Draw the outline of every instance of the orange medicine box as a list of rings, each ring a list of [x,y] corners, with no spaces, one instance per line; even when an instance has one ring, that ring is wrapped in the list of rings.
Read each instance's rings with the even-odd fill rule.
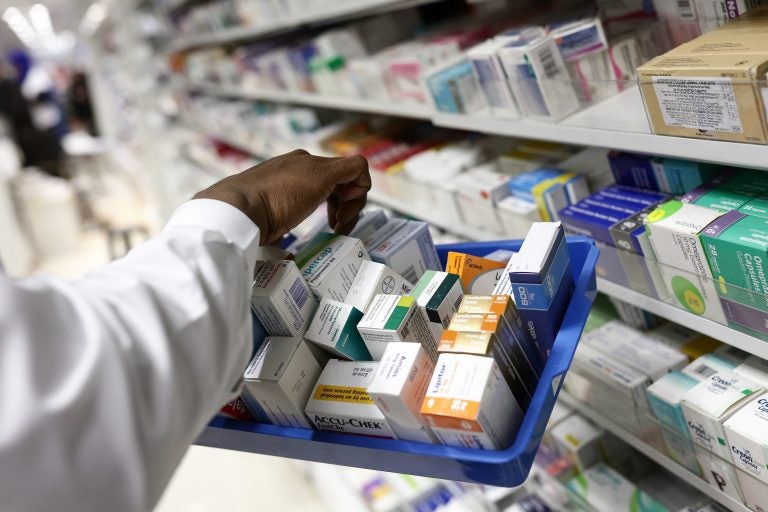
[[[499,450],[508,447],[515,438],[523,417],[523,412],[517,404],[494,359],[486,357],[463,354],[444,354],[440,355],[420,412],[427,418],[435,436],[445,445],[486,450]]]
[[[446,272],[458,275],[465,292],[469,294],[483,295],[492,293],[498,282],[504,274],[504,269],[507,263],[456,252],[449,252],[446,267]]]

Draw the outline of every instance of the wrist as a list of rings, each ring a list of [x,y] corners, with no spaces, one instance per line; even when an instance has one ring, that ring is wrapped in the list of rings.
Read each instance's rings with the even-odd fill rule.
[[[249,201],[248,198],[241,194],[230,190],[212,190],[208,189],[195,194],[194,199],[211,199],[221,201],[230,205],[236,208],[242,212],[259,228],[260,232],[261,243],[264,244],[268,238],[271,231],[269,213],[265,203],[259,195],[255,201]]]

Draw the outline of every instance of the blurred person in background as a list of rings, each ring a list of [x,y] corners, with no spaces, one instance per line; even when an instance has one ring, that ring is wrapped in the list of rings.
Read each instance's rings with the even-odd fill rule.
[[[368,164],[363,157],[325,158],[294,151],[222,180],[178,208],[159,236],[139,246],[122,259],[104,266],[72,283],[46,276],[14,281],[0,274],[0,509],[4,511],[109,512],[146,512],[153,509],[190,444],[224,403],[236,396],[253,350],[250,299],[254,270],[261,246],[276,242],[327,201],[329,225],[338,233],[348,234],[356,224],[371,185]]]
[[[14,96],[13,100],[16,114],[11,120],[16,140],[24,157],[24,167],[36,167],[52,175],[63,177],[63,152],[60,139],[66,132],[66,122],[61,107],[58,103],[52,79],[41,67],[34,65],[29,55],[19,49],[10,53],[8,59],[15,73],[15,77],[6,77],[6,81],[15,82]],[[21,103],[17,96],[20,91]]]

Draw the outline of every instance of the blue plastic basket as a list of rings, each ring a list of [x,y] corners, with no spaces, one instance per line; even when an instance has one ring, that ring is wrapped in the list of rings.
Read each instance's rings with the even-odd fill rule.
[[[367,437],[236,421],[218,417],[212,421],[197,440],[197,444],[242,451],[326,463],[508,487],[520,485],[526,478],[529,472],[566,372],[570,366],[582,331],[596,293],[595,270],[598,251],[591,239],[583,237],[568,237],[567,241],[575,282],[574,294],[534,395],[515,442],[509,448],[499,451],[487,451]],[[444,265],[449,251],[458,251],[482,257],[498,249],[518,250],[522,241],[506,241],[470,243],[438,246],[438,252]]]

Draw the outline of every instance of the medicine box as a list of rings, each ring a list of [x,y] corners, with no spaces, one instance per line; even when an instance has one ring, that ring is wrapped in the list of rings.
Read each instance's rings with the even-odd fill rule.
[[[295,263],[291,261],[258,261],[255,267],[253,288],[251,298],[251,307],[255,315],[269,335],[276,336],[301,336],[306,329],[317,307],[317,303]]]
[[[537,222],[542,220],[537,207],[535,203],[520,199],[512,196],[508,196],[497,203],[497,215],[503,228],[503,232],[508,236],[513,238],[524,237],[525,233],[529,230],[533,222]]]
[[[690,438],[687,434],[683,435],[677,431],[673,431],[662,427],[661,432],[666,454],[673,460],[693,473],[698,476],[702,476],[702,472],[701,467],[696,457],[694,446]]]
[[[462,354],[441,354],[438,361],[421,409],[422,415],[426,416],[433,432],[442,444],[485,450],[499,450],[508,447],[516,437],[523,415],[495,362],[492,358]]]
[[[401,276],[383,264],[371,261],[363,261],[360,266],[344,302],[364,312],[375,295],[379,294],[406,295],[412,291],[413,286]]]
[[[452,317],[461,303],[464,295],[458,275],[442,272],[438,272],[430,270],[425,273],[416,285],[411,294],[416,300],[419,311],[428,324],[432,338],[429,344],[423,346],[434,362],[437,360],[437,348],[443,332],[448,326]]]
[[[527,358],[522,347],[523,340],[515,338],[505,321],[497,313],[457,313],[453,318],[448,328],[443,333],[438,349],[439,353],[460,353],[493,357],[510,389],[521,408],[526,411],[539,378]]]
[[[532,38],[525,37],[502,45],[497,51],[510,85],[526,116],[535,119],[543,119],[556,122],[578,110],[580,105],[566,68],[554,39],[550,36],[540,36]]]
[[[256,354],[244,372],[245,385],[255,402],[264,410],[272,424],[288,427],[312,428],[311,424],[303,413],[313,387],[322,369],[306,342],[301,338],[277,337],[268,337]]]
[[[354,229],[350,232],[349,237],[364,240],[371,236],[379,229],[385,225],[388,220],[386,214],[383,210],[377,209],[375,210],[367,211],[360,217]]]
[[[684,194],[681,200],[685,203],[690,203],[724,212],[738,209],[747,203],[752,199],[753,195],[745,195],[744,193],[722,186],[702,185]]]
[[[603,460],[605,456],[602,441],[605,435],[605,431],[599,428],[579,414],[572,414],[553,426],[549,434],[559,454],[569,460],[581,471],[585,470]]]
[[[565,226],[569,233],[584,235],[609,246],[613,246],[615,242],[611,232],[611,228],[624,220],[626,216],[615,211],[608,209],[591,205],[583,201],[570,205],[560,211],[558,216]]]
[[[465,55],[473,65],[488,106],[494,116],[515,119],[519,119],[521,115],[516,99],[506,79],[505,73],[499,58],[498,51],[506,44],[504,40],[496,40],[490,39],[468,50]]]
[[[734,368],[734,372],[738,375],[758,383],[768,390],[768,361],[752,354],[740,364]]]
[[[327,298],[342,302],[346,297],[358,270],[363,261],[370,259],[368,253],[360,240],[332,233],[324,233],[320,232],[296,255],[296,263],[317,299]]]
[[[434,369],[434,364],[419,344],[394,342],[387,345],[373,380],[368,389],[368,393],[378,406],[398,438],[402,440],[432,443],[437,441],[429,428],[427,420],[419,413]]]
[[[508,186],[509,176],[497,172],[494,165],[482,165],[470,169],[466,172],[461,174],[455,179],[456,187],[456,200],[464,222],[468,225],[479,229],[501,233],[503,229],[496,212],[496,205],[504,198],[510,195]]]
[[[581,20],[559,24],[554,24],[550,25],[551,34],[555,41],[562,57],[565,61],[575,60],[598,51],[608,49],[608,43],[600,20],[596,18],[586,18]]]
[[[552,412],[549,417],[542,442],[543,445],[552,450],[559,456],[560,454],[559,450],[554,440],[551,435],[551,431],[560,423],[575,413],[574,409],[560,402],[555,402]]]
[[[498,282],[504,274],[503,270],[506,266],[506,262],[501,262],[457,252],[448,252],[446,267],[446,272],[460,276],[462,286],[466,293],[476,295],[490,295]]]
[[[659,185],[657,177],[657,173],[654,168],[653,157],[625,152],[615,151],[611,151],[608,156],[613,176],[616,184],[627,187],[663,192],[664,190]]]
[[[739,471],[731,464],[730,459],[727,461],[698,446],[694,445],[697,460],[702,470],[702,475],[704,479],[712,487],[722,492],[740,503],[744,503],[744,501],[737,475]]]
[[[697,331],[685,327],[673,322],[665,322],[660,326],[648,332],[648,334],[667,346],[682,353],[688,357],[691,361],[705,354],[710,353],[719,347],[722,343]]]
[[[414,297],[409,296],[391,295],[380,294],[375,296],[368,309],[358,324],[357,329],[373,359],[380,360],[388,344],[392,342],[412,342],[416,344],[428,344],[431,340],[431,334],[426,321],[418,310]]]
[[[724,371],[715,374],[699,383],[686,394],[682,402],[683,413],[693,442],[725,460],[731,460],[730,450],[726,438],[723,423],[752,396],[762,393],[763,389],[759,384],[740,377],[732,372]]]
[[[410,283],[415,283],[429,270],[438,270],[442,268],[427,224],[423,222],[398,219],[392,219],[373,236],[368,246],[372,260],[386,265]]]
[[[737,364],[712,352],[699,357],[687,365],[681,372],[699,381],[705,380],[719,372],[731,372],[735,370]]]
[[[719,211],[673,200],[661,205],[645,219],[650,232],[650,240],[657,258],[661,265],[661,271],[670,296],[674,298],[677,305],[690,312],[725,325],[726,320],[703,246],[698,234],[719,217]]]
[[[367,392],[368,387],[372,383],[379,364],[375,362],[357,362],[330,360],[323,370],[313,390],[306,407],[306,413],[318,430],[364,435],[387,438],[397,438],[381,411]]]
[[[756,512],[763,512],[768,511],[768,486],[762,482],[741,471],[736,471],[738,482],[741,489],[744,502],[749,509]]]
[[[617,185],[610,185],[599,190],[594,194],[604,200],[632,204],[642,207],[638,211],[650,206],[656,205],[669,199],[669,195],[662,193],[636,189]]]
[[[768,197],[764,196],[760,196],[752,199],[738,209],[741,213],[752,216],[768,219]]]
[[[680,370],[686,366],[688,361],[685,355],[666,346],[654,339],[620,321],[611,321],[583,336],[582,341],[592,347],[616,358],[650,377],[654,382],[674,370]]]
[[[487,104],[482,92],[474,67],[464,55],[458,55],[430,69],[425,79],[426,85],[435,108],[441,112],[457,114],[475,114],[487,108]]]
[[[622,220],[609,228],[618,257],[621,262],[630,288],[643,294],[655,298],[666,297],[666,290],[661,273],[649,242],[645,220],[655,207],[650,206]]]
[[[665,375],[651,384],[647,389],[647,395],[650,407],[654,415],[663,426],[676,432],[685,438],[690,439],[689,431],[681,405],[683,397],[700,382],[696,379],[679,371],[674,371]]]
[[[764,394],[747,402],[724,423],[725,434],[730,448],[730,454],[734,465],[739,469],[751,475],[764,483],[768,483],[768,399]]]
[[[354,361],[370,361],[372,357],[364,341],[357,330],[357,326],[363,316],[362,312],[351,306],[331,299],[322,299],[316,313],[305,334],[306,339],[313,342],[329,352],[339,357]]]
[[[620,512],[627,512],[636,510],[640,507],[645,510],[663,511],[667,509],[652,497],[638,488],[619,473],[605,464],[600,463],[587,469],[580,475],[567,482],[566,487],[582,500],[593,510],[602,510]]]
[[[511,259],[507,268],[515,303],[531,338],[538,347],[543,361],[547,360],[567,307],[573,287],[573,279],[564,231],[561,222],[555,223],[534,223],[523,243],[519,252]]]

